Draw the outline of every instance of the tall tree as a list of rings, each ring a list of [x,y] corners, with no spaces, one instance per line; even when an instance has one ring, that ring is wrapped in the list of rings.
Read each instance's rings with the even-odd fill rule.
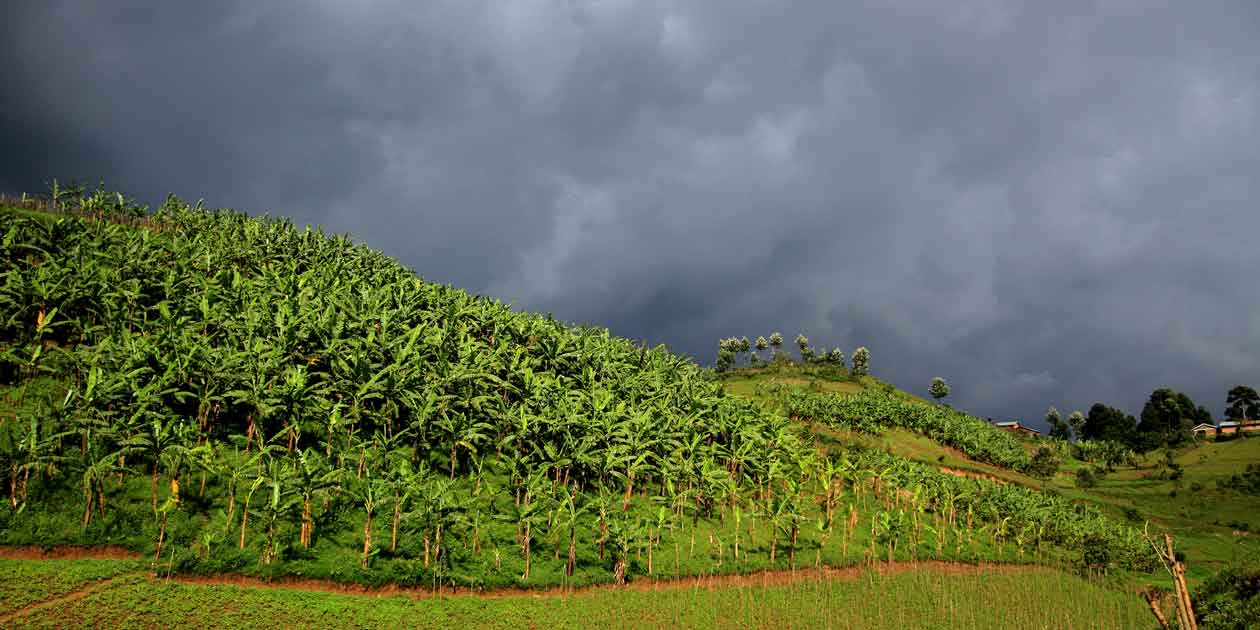
[[[1071,430],[1067,422],[1063,420],[1058,410],[1052,405],[1048,410],[1045,419],[1049,428],[1049,437],[1067,440],[1071,439]]]
[[[763,357],[759,355],[768,348],[769,344],[768,340],[763,336],[758,336],[755,342],[755,346],[757,355],[759,359]]]
[[[934,377],[931,382],[929,392],[933,397],[939,401],[949,395],[950,391],[950,388],[943,377]]]
[[[813,351],[810,345],[809,339],[804,334],[798,334],[795,340],[795,342],[798,347],[803,362],[809,362],[813,356]]]
[[[1153,391],[1141,413],[1141,421],[1137,428],[1141,438],[1140,446],[1144,451],[1161,446],[1178,446],[1192,437],[1192,429],[1198,421],[1211,419],[1202,417],[1206,411],[1196,406],[1190,398],[1184,394],[1167,388],[1160,388]]]
[[[772,333],[769,339],[769,343],[772,348],[772,357],[778,355],[781,351],[782,346],[784,342],[784,336],[778,331]]]
[[[1229,390],[1226,401],[1226,417],[1232,420],[1244,422],[1260,418],[1260,395],[1250,386],[1238,385]]]
[[[852,357],[852,374],[856,376],[863,376],[869,374],[869,351],[864,345],[854,350]]]
[[[1080,440],[1083,429],[1086,420],[1084,414],[1078,410],[1074,410],[1068,419],[1068,423],[1074,436]]]
[[[1086,440],[1109,440],[1131,445],[1135,443],[1137,421],[1133,416],[1125,414],[1122,410],[1107,406],[1099,401],[1092,405],[1077,437]]]

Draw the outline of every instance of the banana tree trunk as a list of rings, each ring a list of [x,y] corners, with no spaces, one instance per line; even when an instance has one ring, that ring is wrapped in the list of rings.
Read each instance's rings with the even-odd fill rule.
[[[396,502],[393,517],[391,539],[391,554],[396,553],[397,545],[397,536],[400,518],[401,504]]]
[[[159,560],[163,546],[164,541],[164,537],[167,519],[167,515],[164,511],[161,518],[159,534],[154,558],[155,563]]]
[[[313,521],[310,501],[310,497],[304,497],[303,502],[303,516],[302,514],[303,524],[301,542],[304,549],[309,548],[313,530]]]
[[[371,547],[372,537],[372,532],[371,528],[372,520],[372,514],[369,510],[365,521],[364,532],[364,544],[361,564],[365,569],[368,565],[369,555]]]
[[[576,562],[576,527],[571,525],[570,532],[570,536],[568,554],[568,560],[566,566],[566,575],[571,577],[574,574]]]
[[[248,515],[248,504],[242,507],[242,518],[239,543],[239,549],[244,549],[246,542],[246,531]]]
[[[531,540],[530,533],[530,523],[526,520],[522,544],[525,563],[522,578],[523,581],[528,580],[530,572],[531,562],[530,544]]]

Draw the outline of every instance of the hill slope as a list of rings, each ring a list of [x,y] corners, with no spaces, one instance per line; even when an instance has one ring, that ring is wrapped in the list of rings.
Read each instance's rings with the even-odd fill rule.
[[[1104,545],[1106,565],[1150,566],[1135,532],[1071,501],[1019,487],[945,475],[931,467],[865,448],[817,450],[814,435],[758,404],[725,394],[710,373],[662,348],[644,348],[600,329],[572,327],[417,278],[396,262],[342,237],[227,211],[205,212],[172,200],[152,216],[121,221],[0,211],[0,304],[8,317],[0,325],[1,369],[9,410],[0,429],[0,465],[10,500],[0,512],[0,544],[119,544],[152,553],[175,571],[303,575],[375,583],[548,586],[625,580],[637,575],[678,575],[915,558],[1024,561],[1079,557],[1083,545]]]

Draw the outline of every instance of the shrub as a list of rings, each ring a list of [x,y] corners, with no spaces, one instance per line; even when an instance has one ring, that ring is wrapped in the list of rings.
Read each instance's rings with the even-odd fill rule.
[[[1097,480],[1091,468],[1087,467],[1083,467],[1077,470],[1075,478],[1075,486],[1082,488],[1091,488],[1097,485]]]
[[[1241,629],[1260,627],[1260,566],[1235,566],[1227,567],[1208,579],[1196,589],[1193,599],[1198,627],[1204,630]]]
[[[1061,463],[1054,449],[1047,446],[1040,446],[1034,455],[1028,468],[1028,473],[1033,476],[1042,479],[1048,479],[1054,476],[1057,472]]]

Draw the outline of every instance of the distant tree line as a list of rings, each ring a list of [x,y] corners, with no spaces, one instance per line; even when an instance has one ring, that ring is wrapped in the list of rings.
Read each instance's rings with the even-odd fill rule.
[[[792,363],[791,357],[782,351],[784,336],[776,331],[768,337],[758,336],[755,341],[750,341],[748,337],[732,337],[720,339],[718,343],[718,353],[714,368],[719,372],[724,372],[740,365],[742,356],[748,354],[747,365],[753,367],[759,367],[776,363]],[[814,347],[805,335],[799,333],[795,339],[802,364],[830,365],[836,367],[843,368],[847,365],[844,352],[839,346],[829,350]],[[870,353],[866,347],[862,346],[853,351],[851,372],[855,377],[869,374]],[[767,348],[771,349],[769,357],[763,356]]]
[[[1085,415],[1075,410],[1065,421],[1057,409],[1051,405],[1045,417],[1050,437],[1066,440],[1116,442],[1140,452],[1179,446],[1193,440],[1193,428],[1200,423],[1214,424],[1210,411],[1206,407],[1197,404],[1187,395],[1169,388],[1158,388],[1152,392],[1138,418],[1126,413],[1122,410],[1099,402],[1094,403]],[[1238,385],[1229,390],[1226,397],[1225,418],[1233,421],[1250,422],[1260,417],[1260,396],[1253,387]]]

